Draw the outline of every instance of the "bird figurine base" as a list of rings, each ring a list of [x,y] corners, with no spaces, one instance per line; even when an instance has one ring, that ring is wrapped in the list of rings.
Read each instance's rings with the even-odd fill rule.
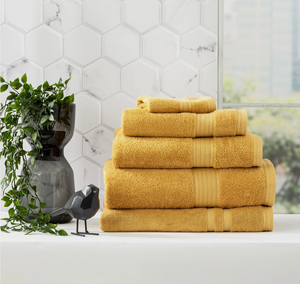
[[[79,219],[77,219],[76,226],[76,232],[77,233],[71,232],[72,235],[82,236],[80,237],[85,237],[85,235],[100,235],[97,233],[92,233],[88,232],[87,228],[87,224],[86,220],[84,220],[85,226],[85,232],[80,232],[78,231],[79,227]]]

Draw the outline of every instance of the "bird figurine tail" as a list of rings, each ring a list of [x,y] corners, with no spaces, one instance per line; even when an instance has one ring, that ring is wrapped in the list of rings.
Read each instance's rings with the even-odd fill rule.
[[[58,209],[54,211],[49,214],[51,216],[56,216],[61,214],[65,212],[65,209],[63,208],[59,208],[61,209]]]

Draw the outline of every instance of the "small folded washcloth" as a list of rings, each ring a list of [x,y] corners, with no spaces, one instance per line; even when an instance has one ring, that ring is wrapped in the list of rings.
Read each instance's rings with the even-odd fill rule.
[[[230,109],[217,110],[211,113],[204,114],[188,113],[150,113],[144,109],[136,108],[132,109],[124,109],[122,117],[122,131],[124,135],[131,136],[166,137],[187,137],[191,138],[198,137],[217,137],[228,136],[245,135],[247,131],[247,111],[243,109],[242,110]]]
[[[273,212],[272,207],[252,206],[254,207],[246,207],[229,209],[213,208],[176,209],[143,209],[111,210],[104,207],[104,211],[101,215],[100,220],[100,226],[102,231],[109,232],[137,232],[141,231],[160,232],[252,232],[273,231]]]
[[[105,162],[104,171],[105,193],[105,199],[107,208],[114,209],[129,208],[127,209],[162,208],[182,208],[205,207],[215,207],[228,208],[261,205],[272,206],[275,200],[276,186],[276,179],[274,167],[270,161],[266,159],[262,161],[262,167],[218,169],[208,168],[178,169],[120,169],[114,167],[111,159]]]
[[[245,136],[225,137],[199,138],[178,138],[136,137],[125,136],[119,127],[115,132],[115,138],[113,142],[113,150],[112,159],[115,167],[128,168],[183,168],[204,167],[225,168],[262,166],[262,140],[258,136],[248,132]]]
[[[174,99],[158,98],[146,96],[140,96],[137,100],[137,107],[142,108],[140,109],[145,109],[149,112],[154,113],[177,113],[181,112],[202,113],[208,113],[212,112],[216,110],[216,104],[214,99],[210,97],[188,97],[180,99]]]

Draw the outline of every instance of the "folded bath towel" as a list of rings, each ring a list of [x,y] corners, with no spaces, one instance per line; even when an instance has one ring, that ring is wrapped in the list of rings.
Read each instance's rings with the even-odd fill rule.
[[[262,167],[221,169],[205,168],[181,169],[119,169],[114,167],[111,160],[107,160],[104,167],[105,199],[107,208],[113,209],[118,208],[140,209],[145,208],[182,208],[205,207],[216,207],[229,208],[246,206],[261,205],[272,206],[274,202],[276,189],[276,179],[274,167],[270,161],[265,159],[262,163]]]
[[[242,110],[228,109],[218,110],[211,113],[204,114],[186,113],[150,113],[143,109],[136,108],[132,109],[124,109],[122,117],[122,130],[124,135],[131,136],[165,137],[188,137],[192,138],[197,137],[214,137],[228,136],[245,135],[247,131],[247,111],[243,109]]]
[[[137,101],[137,107],[142,108],[140,109],[145,109],[149,112],[154,113],[177,113],[181,112],[202,113],[208,113],[212,112],[216,110],[216,104],[214,99],[210,97],[188,97],[180,99],[174,99],[158,98],[146,96],[140,96]]]
[[[101,231],[109,232],[122,232],[131,231],[136,232],[140,231],[167,232],[252,232],[273,231],[273,211],[271,207],[254,206],[252,207],[247,207],[228,209],[213,208],[175,209],[142,209],[112,210],[105,208],[100,218]]]
[[[245,136],[225,137],[199,138],[182,138],[132,137],[124,135],[119,127],[115,132],[115,138],[113,142],[113,152],[112,159],[115,167],[128,168],[182,168],[205,167],[224,168],[262,166],[262,140],[258,136],[248,132]]]

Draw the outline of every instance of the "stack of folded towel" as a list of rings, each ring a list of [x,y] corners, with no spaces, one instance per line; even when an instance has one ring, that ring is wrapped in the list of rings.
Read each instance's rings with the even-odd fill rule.
[[[276,190],[276,180],[274,167],[270,161],[262,158],[262,141],[257,135],[247,132],[247,110],[228,109],[224,110],[216,110],[215,100],[208,97],[176,99],[169,99],[146,97],[139,97],[136,108],[123,110],[122,128],[115,131],[112,160],[106,161],[104,169],[105,193],[104,211],[101,216],[101,230],[106,231],[167,231],[171,232],[244,231],[248,232],[271,231],[273,227],[273,206]]]

